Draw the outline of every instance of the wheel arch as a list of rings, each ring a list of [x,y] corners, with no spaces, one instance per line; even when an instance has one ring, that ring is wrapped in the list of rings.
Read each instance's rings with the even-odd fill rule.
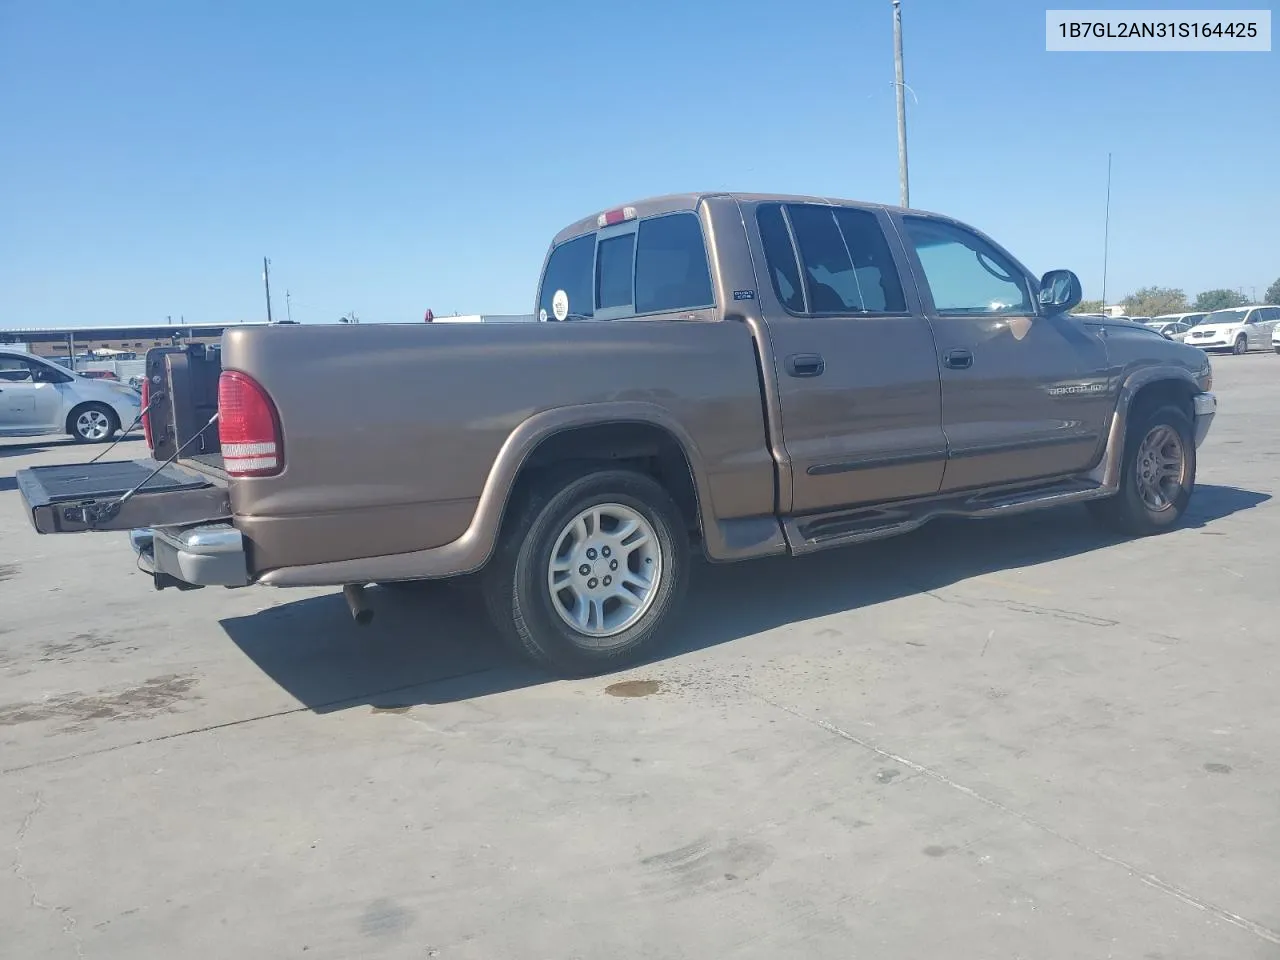
[[[1122,384],[1107,436],[1103,458],[1090,476],[1107,488],[1118,488],[1123,454],[1127,440],[1127,425],[1134,416],[1167,404],[1178,407],[1194,422],[1193,398],[1203,391],[1191,372],[1185,368],[1172,366],[1157,366],[1135,371]]]
[[[524,420],[511,431],[493,459],[469,526],[458,538],[443,546],[393,555],[273,569],[262,573],[258,581],[269,585],[298,586],[403,579],[436,579],[473,573],[483,568],[492,556],[506,518],[510,516],[523,479],[528,484],[527,465],[536,471],[541,464],[565,462],[558,459],[563,452],[572,452],[578,464],[615,464],[619,461],[597,455],[582,459],[575,455],[592,450],[588,442],[610,437],[603,449],[626,456],[653,449],[652,440],[662,437],[657,449],[667,457],[665,463],[675,464],[674,450],[679,450],[688,474],[684,506],[692,504],[706,555],[712,559],[737,559],[785,552],[785,543],[776,516],[722,522],[715,512],[705,461],[695,441],[665,408],[644,401],[612,401],[540,411]],[[612,430],[622,427],[621,435],[613,436]]]

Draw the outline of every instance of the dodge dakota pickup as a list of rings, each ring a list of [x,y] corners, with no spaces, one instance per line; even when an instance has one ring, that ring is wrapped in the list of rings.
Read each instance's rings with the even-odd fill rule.
[[[546,255],[531,323],[254,327],[227,330],[219,347],[160,348],[148,354],[145,406],[150,459],[29,468],[17,482],[37,531],[129,530],[139,565],[159,587],[341,585],[357,622],[368,622],[377,594],[368,585],[474,576],[496,628],[525,653],[562,674],[596,673],[648,655],[670,630],[696,550],[712,563],[808,553],[903,533],[941,515],[980,518],[1083,502],[1098,520],[1131,536],[1158,533],[1178,523],[1194,490],[1197,450],[1216,412],[1206,354],[1135,324],[1071,316],[1082,292],[1075,274],[1057,269],[1037,278],[989,237],[953,219],[912,210],[822,198],[717,193],[660,197],[593,214],[560,231]]]

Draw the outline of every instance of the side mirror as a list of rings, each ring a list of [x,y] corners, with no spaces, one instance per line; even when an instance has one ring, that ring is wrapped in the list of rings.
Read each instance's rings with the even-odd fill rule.
[[[63,381],[62,376],[56,372],[47,368],[39,367],[33,371],[33,381],[37,383],[58,383]]]
[[[1041,280],[1041,287],[1039,295],[1039,304],[1045,313],[1056,313],[1069,311],[1082,301],[1082,289],[1079,279],[1071,270],[1053,270],[1044,274]]]

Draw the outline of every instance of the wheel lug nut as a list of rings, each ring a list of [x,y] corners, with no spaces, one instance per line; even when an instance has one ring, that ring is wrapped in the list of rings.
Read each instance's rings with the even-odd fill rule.
[[[604,586],[609,586],[612,582],[612,577],[606,574],[603,578],[602,582]]]
[[[609,566],[611,571],[616,571],[618,567],[618,561],[615,559],[610,561],[610,565]]]
[[[589,589],[594,589],[598,586],[598,582],[596,578],[593,577],[588,580],[587,585]]]
[[[611,556],[611,548],[607,546],[604,546],[601,551],[602,555],[607,558]]]
[[[597,551],[593,548],[588,548],[586,552],[587,559],[594,560],[598,557]]]
[[[591,571],[590,565],[583,563],[579,568],[579,574],[583,576],[587,576]]]

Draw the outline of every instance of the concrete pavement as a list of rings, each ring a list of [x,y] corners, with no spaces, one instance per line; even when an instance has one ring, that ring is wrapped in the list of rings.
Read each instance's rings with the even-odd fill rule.
[[[519,958],[1147,958],[1280,958],[1280,757],[1274,649],[1280,519],[1280,356],[1215,359],[1221,414],[1200,454],[1199,485],[1185,526],[1161,538],[1123,542],[1098,533],[1079,509],[977,524],[940,523],[898,540],[815,557],[700,570],[672,656],[619,676],[551,683],[497,651],[474,604],[448,588],[379,597],[378,620],[366,631],[352,625],[338,593],[324,590],[156,591],[133,568],[123,534],[37,537],[25,521],[11,476],[22,465],[83,460],[87,448],[0,441],[0,838],[0,956],[20,958],[98,957]]]

